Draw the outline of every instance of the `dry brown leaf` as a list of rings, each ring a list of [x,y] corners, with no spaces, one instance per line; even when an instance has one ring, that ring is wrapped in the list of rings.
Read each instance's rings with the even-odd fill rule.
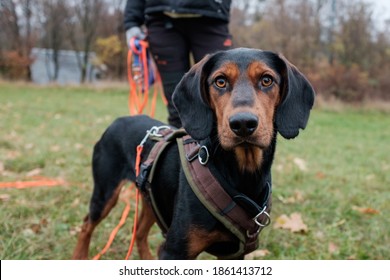
[[[42,218],[39,222],[40,223],[34,223],[30,225],[30,229],[34,234],[38,234],[41,233],[42,229],[43,228],[47,226],[48,224],[48,220],[46,218]]]
[[[301,214],[297,213],[291,213],[290,217],[284,214],[282,215],[277,218],[274,224],[274,228],[278,229],[278,228],[290,230],[293,233],[306,233],[308,232],[308,228],[306,224],[305,225],[302,219]]]
[[[270,252],[270,251],[266,249],[261,249],[257,250],[245,256],[245,259],[250,260],[254,260],[259,258],[263,258],[271,253]]]
[[[378,214],[381,213],[377,210],[369,207],[364,207],[352,206],[352,209],[359,212],[363,214]]]
[[[321,180],[326,178],[326,175],[322,172],[317,172],[315,176],[316,176],[316,178]]]
[[[42,226],[39,224],[31,224],[30,226],[30,230],[31,229],[33,233],[37,234],[41,232],[41,230]]]

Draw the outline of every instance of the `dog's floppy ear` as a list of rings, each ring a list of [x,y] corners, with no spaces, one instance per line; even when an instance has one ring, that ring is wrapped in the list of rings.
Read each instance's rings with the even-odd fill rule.
[[[213,122],[213,113],[206,99],[207,91],[206,81],[207,77],[205,65],[209,60],[211,56],[209,54],[192,67],[183,77],[175,89],[172,99],[175,106],[180,116],[183,127],[191,137],[197,140],[201,140],[207,138],[211,133]]]
[[[311,85],[304,75],[293,65],[284,58],[279,56],[283,63],[282,77],[283,81],[282,89],[282,98],[281,103],[277,108],[275,118],[276,129],[284,138],[288,139],[295,138],[299,133],[299,129],[303,129],[306,127],[311,110],[314,103],[315,93]]]

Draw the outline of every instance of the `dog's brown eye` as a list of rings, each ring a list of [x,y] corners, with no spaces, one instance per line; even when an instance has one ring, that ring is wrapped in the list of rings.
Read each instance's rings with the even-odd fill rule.
[[[261,79],[260,81],[261,85],[261,86],[266,87],[268,87],[272,85],[273,83],[273,79],[272,77],[268,75],[264,75]]]
[[[227,84],[227,82],[225,78],[223,77],[218,77],[214,80],[214,84],[219,88],[225,88]]]

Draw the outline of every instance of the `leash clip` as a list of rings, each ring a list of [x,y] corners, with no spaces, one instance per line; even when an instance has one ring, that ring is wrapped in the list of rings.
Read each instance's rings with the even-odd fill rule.
[[[160,127],[154,126],[150,129],[146,131],[146,135],[145,136],[142,140],[139,145],[140,146],[142,147],[150,136],[159,137],[159,138],[164,136],[165,135],[158,133],[162,130],[169,129],[171,128],[168,126],[164,126],[165,125],[161,126],[158,126]]]

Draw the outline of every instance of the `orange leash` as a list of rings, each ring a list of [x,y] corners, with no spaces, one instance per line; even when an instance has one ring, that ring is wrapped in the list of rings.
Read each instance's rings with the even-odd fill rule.
[[[54,179],[43,177],[37,177],[37,179],[36,180],[26,181],[4,182],[0,182],[0,189],[11,188],[19,189],[23,189],[35,187],[52,187],[57,186],[64,185],[67,183],[63,180],[59,179]]]
[[[126,201],[126,205],[124,209],[120,220],[117,226],[113,229],[105,246],[97,255],[93,257],[93,260],[97,260],[101,258],[101,256],[105,254],[112,244],[120,228],[124,225],[129,214],[131,209],[131,205],[130,205],[129,201]],[[131,190],[134,186],[134,184],[133,184],[130,186]]]
[[[137,227],[138,219],[138,214],[139,196],[140,196],[138,188],[136,188],[136,202],[134,219],[133,226],[133,233],[132,237],[127,254],[125,259],[128,260],[132,253],[135,242],[136,236]],[[137,152],[135,166],[135,172],[136,176],[138,176],[140,171],[139,168],[141,159],[141,155],[143,148],[143,143],[141,143],[141,144],[137,146]]]
[[[153,72],[155,76],[155,80],[153,88],[153,95],[150,104],[149,103],[150,109],[149,116],[154,117],[155,113],[158,93],[160,92],[164,104],[167,105],[168,103],[163,92],[162,87],[161,78],[154,63],[149,65],[147,54],[148,43],[144,41],[139,41],[140,46],[140,50],[134,47],[129,48],[127,60],[128,72],[128,79],[130,87],[129,93],[128,104],[130,115],[142,114],[148,104],[149,86],[149,66],[153,68]],[[96,260],[101,258],[101,256],[107,252],[114,240],[118,232],[125,222],[130,212],[130,203],[127,201],[120,220],[117,226],[113,229],[105,246],[93,259]],[[125,260],[128,260],[132,254],[136,238],[136,234],[138,223],[138,213],[140,193],[136,187],[135,216],[133,222],[133,233]],[[138,176],[144,140],[137,147],[137,152],[135,166],[135,174]],[[133,72],[132,65],[133,59],[135,59],[135,55],[137,55],[141,66],[139,72],[135,73]],[[130,45],[134,46],[135,37],[130,40]],[[133,183],[130,188],[133,189],[134,185]],[[141,79],[139,75],[142,75]]]
[[[150,89],[149,80],[150,69],[154,73],[155,79],[153,87],[153,97],[151,103],[149,104],[150,108],[149,116],[154,117],[157,97],[159,91],[165,106],[168,103],[163,93],[162,85],[160,76],[154,63],[148,63],[148,44],[146,41],[138,40],[139,48],[135,47],[135,38],[130,38],[130,46],[127,57],[128,77],[130,88],[129,93],[128,104],[130,115],[142,114],[148,104],[149,98],[148,99]],[[137,58],[139,61],[139,71],[134,72],[132,66],[133,60]],[[152,66],[152,69],[148,68]]]
[[[93,257],[93,260],[99,260],[108,250],[111,246],[116,236],[120,229],[125,223],[131,209],[131,205],[129,201],[126,201],[126,205],[124,209],[120,220],[118,224],[112,231],[106,244],[102,250],[98,254]],[[136,187],[136,198],[135,211],[135,215],[133,223],[133,232],[131,240],[127,254],[125,259],[128,260],[132,253],[134,246],[136,237],[136,233],[138,220],[139,196],[140,196],[139,191]],[[137,148],[137,153],[136,157],[135,170],[136,176],[138,176],[142,150],[143,150],[143,144],[140,144]],[[134,188],[135,184],[134,183],[130,185],[130,190]]]
[[[128,78],[130,86],[129,104],[130,114],[133,115],[142,113],[146,105],[148,100],[149,86],[149,73],[148,68],[147,53],[148,43],[144,41],[139,41],[140,47],[141,49],[138,51],[136,47],[129,48],[127,65],[128,63]],[[134,73],[132,67],[132,63],[135,55],[139,56],[140,64],[140,70],[138,73]],[[130,43],[131,46],[134,45],[135,38],[131,38]],[[142,78],[139,76],[142,75]]]

